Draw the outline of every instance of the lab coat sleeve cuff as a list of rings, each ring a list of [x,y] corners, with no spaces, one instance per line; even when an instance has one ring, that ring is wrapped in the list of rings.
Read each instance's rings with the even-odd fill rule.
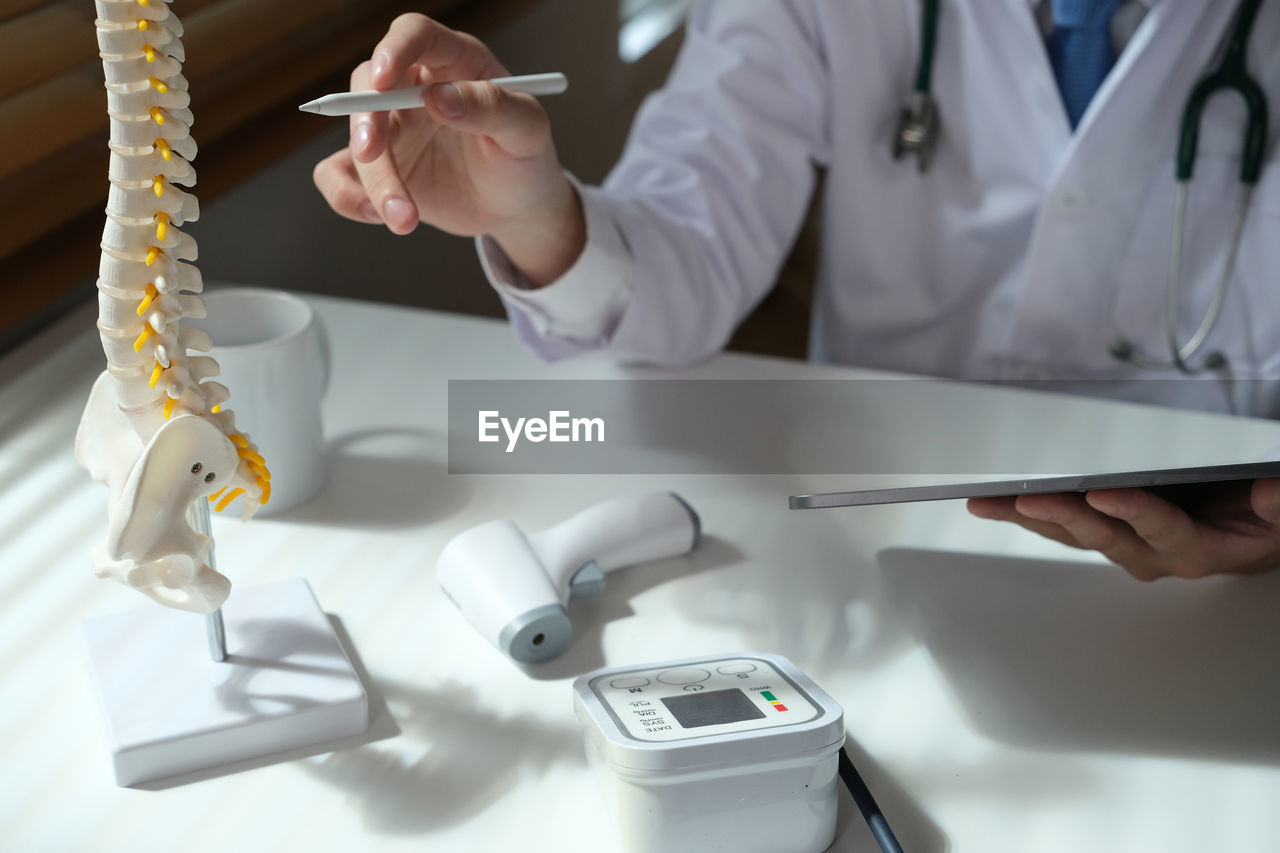
[[[502,299],[521,338],[546,358],[557,358],[606,346],[631,299],[635,282],[634,260],[605,199],[598,189],[583,186],[570,177],[581,198],[586,222],[586,243],[582,253],[566,273],[547,286],[534,289],[492,238],[482,235],[476,239],[477,250],[485,275]]]

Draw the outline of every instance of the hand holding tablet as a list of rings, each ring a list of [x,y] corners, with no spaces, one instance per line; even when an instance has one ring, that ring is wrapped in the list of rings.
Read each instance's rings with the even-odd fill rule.
[[[791,508],[812,508],[969,498],[968,511],[982,518],[1008,521],[1072,547],[1097,551],[1141,581],[1151,581],[1163,576],[1200,577],[1212,574],[1252,574],[1280,567],[1280,462],[1256,463],[993,482],[792,496]]]

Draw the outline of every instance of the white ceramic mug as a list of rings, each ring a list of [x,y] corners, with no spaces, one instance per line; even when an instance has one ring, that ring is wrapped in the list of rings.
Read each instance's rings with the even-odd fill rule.
[[[209,354],[219,362],[220,374],[215,380],[228,387],[230,397],[224,405],[235,413],[236,426],[256,444],[271,474],[271,497],[259,514],[280,513],[310,500],[326,485],[328,473],[320,404],[328,385],[330,356],[327,337],[313,309],[301,298],[279,290],[242,287],[209,290],[203,296],[208,316],[190,323],[208,330],[214,345]]]

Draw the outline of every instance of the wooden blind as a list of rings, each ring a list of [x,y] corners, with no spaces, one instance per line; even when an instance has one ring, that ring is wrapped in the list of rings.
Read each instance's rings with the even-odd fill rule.
[[[108,130],[105,89],[94,24],[94,0],[0,0],[0,339],[96,271],[102,212],[107,197]],[[170,9],[183,23],[186,58],[182,72],[189,82],[195,122],[191,134],[199,145],[197,197],[209,200],[329,124],[296,113],[296,104],[336,87],[344,89],[350,68],[366,57],[395,15],[417,10],[479,32],[531,3],[527,0],[263,0],[173,0]]]

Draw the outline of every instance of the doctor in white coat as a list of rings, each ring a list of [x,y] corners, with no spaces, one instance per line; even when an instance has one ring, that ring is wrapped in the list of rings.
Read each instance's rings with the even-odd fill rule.
[[[336,212],[404,235],[420,222],[477,239],[483,265],[523,340],[545,359],[603,350],[624,359],[679,366],[715,353],[772,285],[802,221],[820,166],[826,169],[823,234],[810,346],[816,360],[975,380],[1085,379],[1130,396],[1176,404],[1184,385],[1115,356],[1116,341],[1158,359],[1170,352],[1164,305],[1174,208],[1174,160],[1184,103],[1232,29],[1238,4],[1224,0],[949,0],[942,4],[931,80],[943,128],[928,170],[891,154],[897,115],[911,93],[922,42],[921,0],[705,0],[694,9],[682,53],[664,89],[647,99],[623,155],[602,188],[582,186],[565,174],[557,159],[548,119],[535,99],[480,82],[440,83],[428,90],[425,109],[352,116],[350,145],[316,166],[315,182]],[[1280,563],[1280,483],[1258,480],[1232,504],[1196,517],[1139,489],[971,502],[974,514],[1018,523],[1068,544],[1097,550],[1139,578],[1264,570]],[[1280,109],[1271,116],[1260,179],[1254,187],[1221,313],[1193,366],[1212,351],[1223,363],[1199,377],[1222,388],[1222,409],[1280,418],[1280,196],[1280,170],[1274,163]],[[1245,112],[1239,98],[1226,95],[1209,100],[1202,121],[1182,264],[1180,339],[1189,337],[1213,299],[1237,202]],[[435,81],[481,80],[509,73],[478,40],[413,14],[400,17],[352,77],[352,89],[385,89]],[[1085,97],[1061,84],[1062,40],[1081,15],[1092,17],[1113,55]],[[1248,69],[1268,93],[1280,93],[1280,2],[1263,2],[1247,50]]]

